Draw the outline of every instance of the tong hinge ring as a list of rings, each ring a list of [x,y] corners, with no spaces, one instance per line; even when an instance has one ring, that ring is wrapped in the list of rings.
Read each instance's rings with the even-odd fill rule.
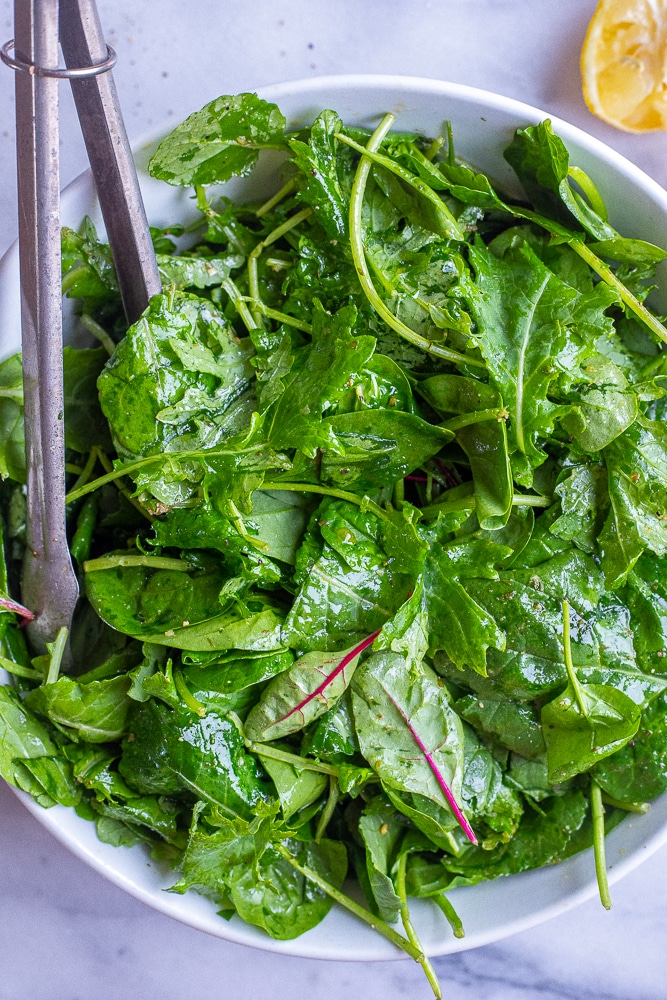
[[[8,66],[16,71],[27,72],[34,76],[62,79],[76,79],[92,77],[105,73],[112,69],[117,60],[117,54],[113,48],[107,44],[107,58],[100,62],[88,66],[71,68],[63,67],[41,67],[17,55],[15,51],[13,57],[10,53],[15,49],[15,40],[11,39],[0,48],[0,59]]]

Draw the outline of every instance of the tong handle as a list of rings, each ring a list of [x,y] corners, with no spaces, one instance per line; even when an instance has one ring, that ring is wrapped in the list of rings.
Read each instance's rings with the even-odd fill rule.
[[[71,78],[70,82],[114,261],[123,305],[128,323],[135,322],[147,306],[151,296],[161,291],[161,283],[132,155],[121,113],[115,84],[111,72],[95,76]],[[101,63],[107,57],[107,48],[94,0],[60,0],[60,42],[66,64],[69,68]]]
[[[78,586],[66,540],[65,513],[61,274],[59,192],[58,80],[25,72],[16,73],[16,101],[21,297],[27,473],[27,505],[26,548],[22,580],[22,601],[37,615],[27,628],[34,646],[43,651],[47,641],[54,640],[61,626],[69,627],[78,595]],[[37,66],[57,66],[58,46],[58,0],[15,0],[15,52],[27,62]]]

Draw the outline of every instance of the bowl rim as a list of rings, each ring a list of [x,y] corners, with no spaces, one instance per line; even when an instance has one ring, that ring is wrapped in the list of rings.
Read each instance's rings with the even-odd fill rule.
[[[71,817],[73,810],[58,806],[45,811],[30,796],[9,785],[14,793],[43,827],[86,864],[144,903],[186,924],[229,941],[285,955],[333,960],[364,961],[400,959],[407,957],[377,935],[370,937],[353,917],[344,914],[355,933],[355,953],[351,954],[348,939],[326,944],[318,933],[331,919],[331,914],[315,929],[294,940],[276,941],[236,917],[230,923],[198,906],[183,909],[184,898],[146,887],[122,872],[122,851],[96,842],[90,847],[89,838],[73,836],[63,816]],[[644,192],[667,217],[667,191],[623,155],[580,128],[527,103],[486,90],[462,84],[415,76],[379,74],[334,74],[270,84],[257,89],[258,97],[280,104],[281,100],[311,97],[332,90],[406,92],[422,97],[454,98],[477,107],[496,110],[515,119],[517,124],[534,123],[549,118],[566,144],[573,143],[611,166]],[[511,876],[506,879],[452,890],[455,899],[501,882],[518,886],[523,882],[529,887],[545,872],[557,870],[576,885],[559,898],[481,932],[474,931],[461,941],[445,932],[439,944],[426,943],[430,956],[449,954],[489,944],[539,924],[597,895],[590,849],[557,865]],[[609,880],[612,885],[667,843],[667,793],[655,801],[647,816],[626,818],[607,838],[610,865]],[[11,312],[16,317],[18,262],[18,250],[15,242],[0,261],[0,336]],[[92,182],[87,170],[63,189],[63,200],[75,198],[80,190],[90,190]],[[165,122],[132,143],[135,152],[145,148],[174,127]],[[634,843],[629,854],[619,841],[619,830],[634,828]],[[424,919],[423,901],[418,900],[417,917]],[[119,861],[118,866],[104,856],[110,850]],[[76,822],[94,830],[92,823],[77,817]],[[443,921],[437,929],[447,928]]]

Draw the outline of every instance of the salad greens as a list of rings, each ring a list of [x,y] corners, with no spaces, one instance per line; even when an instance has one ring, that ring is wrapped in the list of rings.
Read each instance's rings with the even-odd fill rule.
[[[326,110],[310,126],[290,134],[277,106],[248,94],[218,98],[163,140],[150,164],[154,177],[194,188],[199,220],[153,233],[164,288],[134,327],[125,328],[110,253],[90,224],[63,233],[65,293],[79,301],[82,324],[101,346],[64,350],[71,548],[85,593],[70,635],[74,669],[61,672],[64,634],[44,652],[29,650],[19,624],[32,613],[17,603],[24,520],[20,359],[0,364],[0,498],[4,537],[0,567],[0,662],[11,678],[0,690],[0,775],[44,804],[71,805],[113,845],[144,844],[179,872],[173,892],[203,892],[226,918],[235,913],[280,940],[303,934],[339,902],[421,963],[437,996],[439,987],[410,920],[407,897],[432,898],[460,937],[448,889],[553,863],[592,844],[605,906],[604,831],[667,789],[667,469],[665,326],[644,304],[662,250],[614,231],[593,181],[574,165],[548,122],[518,130],[505,153],[527,196],[513,201],[454,153],[453,142],[396,132],[388,115],[371,136]],[[238,206],[207,186],[249,173],[263,150],[273,150],[281,176],[266,203]],[[348,874],[357,877],[366,907],[343,889]]]

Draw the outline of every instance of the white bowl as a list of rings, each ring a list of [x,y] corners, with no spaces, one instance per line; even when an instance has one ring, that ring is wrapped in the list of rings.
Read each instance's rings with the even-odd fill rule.
[[[261,89],[259,95],[278,104],[292,126],[308,123],[324,108],[335,109],[347,123],[372,128],[387,111],[397,114],[397,128],[438,135],[445,121],[452,120],[456,151],[511,191],[518,190],[513,173],[501,156],[517,127],[535,124],[549,116],[534,108],[494,94],[456,84],[407,77],[343,76],[285,83]],[[147,904],[183,922],[224,939],[288,955],[328,959],[365,961],[406,957],[383,938],[342,909],[335,908],[319,926],[293,941],[276,941],[235,917],[229,923],[217,916],[214,905],[192,891],[184,896],[164,892],[177,878],[171,870],[151,861],[143,847],[117,848],[98,842],[93,825],[60,806],[45,811],[24,794],[17,793],[39,822],[86,863]],[[591,850],[560,864],[468,888],[455,889],[449,894],[467,929],[465,939],[455,939],[438,908],[425,901],[413,901],[412,910],[424,946],[430,955],[443,955],[490,943],[561,913],[598,893]],[[663,246],[667,237],[667,193],[625,158],[573,126],[552,117],[554,128],[569,148],[571,160],[591,176],[608,205],[611,223],[625,235],[640,237]],[[612,884],[667,842],[667,798],[664,794],[644,816],[631,815],[607,837],[607,858]],[[195,217],[190,193],[152,180],[144,168],[154,141],[140,144],[136,154],[149,220],[157,226]],[[18,253],[14,246],[0,264],[0,358],[20,349]],[[87,213],[102,229],[91,180],[85,173],[63,192],[62,223],[76,228]],[[232,197],[249,197],[266,185],[271,159],[248,180],[230,182],[225,191]],[[667,311],[667,281],[663,274],[655,300],[659,311]]]

